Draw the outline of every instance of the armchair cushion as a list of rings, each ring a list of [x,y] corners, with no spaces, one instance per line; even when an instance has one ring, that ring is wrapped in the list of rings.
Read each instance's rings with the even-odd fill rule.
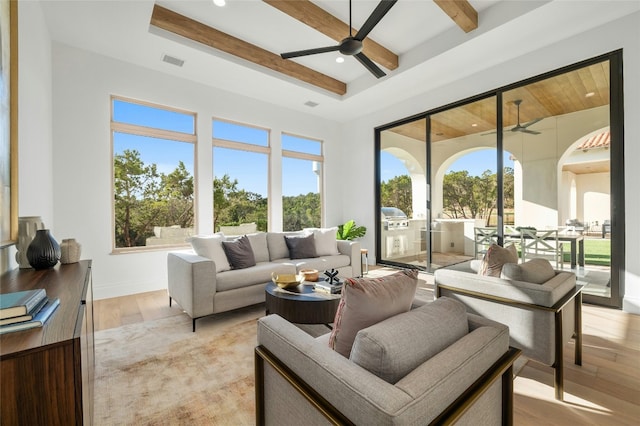
[[[461,338],[469,332],[469,328],[466,309],[462,303],[445,296],[408,312],[400,314],[361,330],[357,333],[350,356],[352,361],[388,382],[394,384],[417,367]]]
[[[517,250],[514,244],[511,244],[504,248],[496,244],[492,244],[485,254],[478,274],[481,275],[499,277],[504,264],[509,263],[518,263],[518,255]]]
[[[330,337],[329,346],[339,353],[348,358],[357,333],[362,329],[398,314],[409,311],[416,292],[418,280],[418,270],[404,270],[381,278],[350,278],[346,280],[343,286],[341,298],[334,321],[334,328]]]
[[[538,284],[542,284],[548,281],[554,277],[556,273],[551,264],[548,260],[541,258],[535,258],[521,264],[508,263],[503,266],[501,274],[501,278],[527,282]]]
[[[197,255],[210,259],[215,263],[216,272],[220,272],[230,270],[231,268],[224,250],[222,246],[222,243],[225,239],[224,235],[220,233],[216,233],[216,234],[204,236],[194,236],[188,239]]]

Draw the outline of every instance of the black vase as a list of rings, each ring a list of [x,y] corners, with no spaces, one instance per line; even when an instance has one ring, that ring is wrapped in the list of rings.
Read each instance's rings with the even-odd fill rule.
[[[57,264],[60,259],[61,253],[60,247],[57,241],[53,237],[48,229],[37,230],[35,237],[28,247],[26,255],[30,265],[37,270],[52,268]]]

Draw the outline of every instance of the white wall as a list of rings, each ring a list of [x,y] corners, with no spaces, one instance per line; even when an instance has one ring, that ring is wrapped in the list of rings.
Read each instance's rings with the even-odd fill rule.
[[[640,14],[636,13],[568,39],[559,41],[549,46],[516,59],[422,94],[404,102],[382,108],[378,112],[356,120],[345,127],[343,139],[351,142],[348,149],[357,151],[365,158],[375,158],[371,129],[413,115],[565,66],[622,48],[624,52],[625,154],[625,179],[626,225],[626,271],[625,275],[626,293],[624,304],[625,310],[640,313],[640,263],[636,261],[640,256],[640,222],[633,220],[640,205],[640,192],[634,189],[632,183],[640,178],[640,171],[634,165],[640,158],[640,144],[634,142],[640,140],[640,121],[636,117],[640,116],[640,30],[637,24],[640,19]],[[361,189],[357,194],[348,194],[344,204],[350,215],[359,219],[363,224],[375,232],[373,209],[374,205],[374,161],[357,163],[353,169],[352,177]],[[375,257],[375,235],[370,231],[362,242]],[[350,202],[355,198],[358,202]]]
[[[52,128],[52,80],[50,39],[39,2],[21,2],[19,6],[18,21],[18,65],[19,69],[18,90],[18,102],[19,118],[18,123],[19,153],[18,173],[19,203],[18,216],[42,216],[45,226],[54,228],[53,209]],[[15,246],[0,250],[0,272],[17,267],[15,260]]]

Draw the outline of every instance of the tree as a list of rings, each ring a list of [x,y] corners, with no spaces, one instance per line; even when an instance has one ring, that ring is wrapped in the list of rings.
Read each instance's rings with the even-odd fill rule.
[[[383,206],[395,207],[406,213],[408,217],[412,217],[412,187],[411,178],[407,175],[401,175],[390,179],[386,182],[382,182],[380,186],[381,204]]]
[[[153,226],[164,226],[179,225],[183,227],[193,227],[193,178],[181,161],[174,171],[166,175],[158,172],[155,164],[145,165],[141,158],[140,153],[136,150],[125,150],[121,153],[114,155],[114,179],[115,233],[116,247],[129,247],[144,246],[148,237],[153,236]]]
[[[214,229],[219,230],[220,225],[238,225],[242,223],[250,223],[255,222],[259,231],[267,231],[268,205],[268,200],[261,195],[238,188],[238,182],[236,179],[232,180],[227,173],[220,178],[214,178]]]
[[[320,200],[320,194],[311,192],[307,194],[302,194],[295,196],[283,196],[283,231],[293,231],[307,228],[320,227],[321,223]]]

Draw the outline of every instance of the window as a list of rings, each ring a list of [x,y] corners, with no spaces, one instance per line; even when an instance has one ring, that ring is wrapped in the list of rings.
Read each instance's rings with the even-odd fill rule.
[[[213,137],[214,204],[213,209],[214,215],[213,222],[215,231],[219,231],[221,226],[239,226],[243,224],[255,224],[258,231],[268,231],[268,195],[269,157],[270,153],[269,140],[269,131],[261,128],[214,119],[212,131]]]
[[[134,248],[185,244],[185,239],[193,234],[194,218],[194,166],[196,114],[177,109],[111,96],[111,123],[113,174],[113,220],[114,250],[127,251]]]
[[[282,161],[283,231],[293,231],[311,227],[320,227],[322,223],[322,197],[323,167],[322,142],[320,141],[287,134],[282,134],[283,157]]]

